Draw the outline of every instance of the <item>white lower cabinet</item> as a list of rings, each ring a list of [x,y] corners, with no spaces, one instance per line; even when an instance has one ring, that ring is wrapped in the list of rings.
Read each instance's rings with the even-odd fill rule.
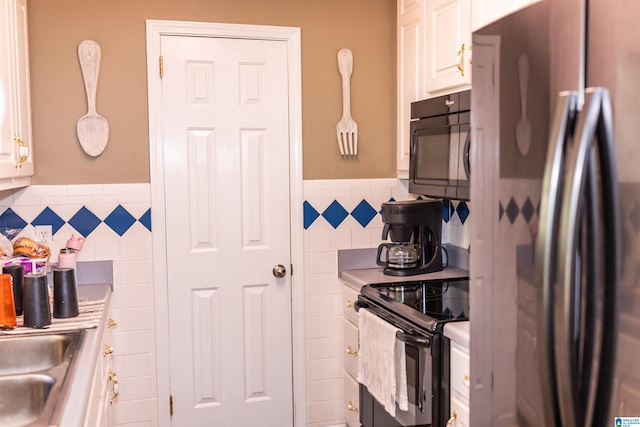
[[[446,426],[465,427],[469,425],[470,413],[469,403],[471,382],[470,367],[469,336],[469,322],[453,322],[445,326],[445,334],[450,340],[450,415]]]
[[[344,315],[343,326],[344,346],[345,350],[344,361],[345,372],[344,379],[345,419],[346,424],[350,427],[360,427],[359,390],[359,385],[357,381],[357,369],[359,342],[358,325],[358,315],[354,308],[354,304],[357,299],[358,293],[356,288],[344,282],[343,289],[343,311]]]
[[[108,323],[104,329],[99,353],[97,359],[87,414],[85,421],[85,427],[109,427],[112,425],[110,405],[117,399],[119,391],[119,387],[116,374],[113,369],[113,354],[114,350],[112,346],[111,330],[118,325],[113,319],[109,319]]]
[[[355,379],[350,374],[345,374],[345,400],[347,403],[347,408],[345,416],[346,420],[346,424],[350,427],[360,427],[359,412],[359,385]]]
[[[447,426],[462,427],[469,427],[469,408],[468,403],[466,404],[459,399],[454,396],[451,399],[450,410],[451,408],[451,417],[447,423]]]

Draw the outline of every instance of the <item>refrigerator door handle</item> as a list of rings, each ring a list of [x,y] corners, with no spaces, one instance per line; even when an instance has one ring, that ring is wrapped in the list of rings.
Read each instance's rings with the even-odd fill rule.
[[[558,377],[559,398],[564,426],[577,426],[578,409],[587,416],[581,424],[588,426],[606,425],[613,381],[617,327],[616,304],[617,289],[620,277],[620,209],[614,153],[611,111],[608,90],[601,88],[590,88],[585,91],[585,104],[578,120],[575,140],[568,157],[560,226],[559,262],[557,276],[560,287],[563,318],[559,320],[555,330],[557,335],[556,358],[556,370]],[[579,397],[577,388],[578,366],[578,348],[575,338],[578,334],[575,318],[576,302],[576,267],[581,227],[581,209],[583,205],[588,183],[595,179],[588,174],[594,171],[594,146],[598,152],[602,206],[607,208],[607,215],[602,215],[604,257],[609,261],[604,263],[604,298],[602,310],[602,330],[599,353],[600,360],[592,364],[598,368],[596,390],[588,390],[586,402]]]
[[[608,90],[597,88],[593,90],[602,91],[601,112],[599,116],[596,137],[600,162],[600,178],[602,189],[602,201],[607,210],[607,214],[602,216],[604,235],[603,253],[604,261],[603,305],[601,322],[602,334],[600,346],[600,359],[597,364],[598,368],[597,384],[595,392],[595,398],[591,399],[588,413],[593,413],[592,427],[606,425],[609,421],[609,404],[612,400],[613,388],[617,350],[618,324],[618,291],[620,287],[623,255],[621,244],[622,240],[621,223],[621,205],[618,189],[617,169],[614,146],[612,110]]]
[[[539,224],[536,247],[535,278],[538,290],[539,311],[537,319],[538,342],[538,362],[542,391],[541,396],[543,407],[543,425],[560,427],[561,423],[556,384],[556,370],[554,352],[555,345],[554,332],[554,287],[556,275],[557,253],[556,253],[562,194],[561,178],[564,174],[564,162],[566,146],[574,130],[579,96],[577,92],[560,92],[557,101],[549,141],[543,183],[539,217]]]

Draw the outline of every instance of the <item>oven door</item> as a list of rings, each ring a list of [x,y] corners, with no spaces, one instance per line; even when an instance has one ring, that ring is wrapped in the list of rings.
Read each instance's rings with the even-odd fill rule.
[[[433,386],[432,345],[434,336],[420,333],[392,314],[384,312],[377,312],[376,315],[404,331],[397,334],[397,339],[403,342],[405,346],[406,360],[407,391],[408,395],[409,407],[406,412],[396,407],[396,414],[393,418],[376,399],[370,394],[365,386],[360,385],[360,421],[363,427],[431,426],[432,422],[433,398]],[[356,308],[365,307],[376,313],[376,308],[358,300]]]
[[[411,122],[411,143],[410,158],[409,191],[416,194],[440,198],[458,199],[469,200],[469,152],[471,140],[470,135],[470,112],[465,112],[427,118]]]

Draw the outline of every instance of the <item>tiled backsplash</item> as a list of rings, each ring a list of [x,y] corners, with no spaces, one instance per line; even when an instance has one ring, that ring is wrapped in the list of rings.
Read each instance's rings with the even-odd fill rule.
[[[155,338],[152,268],[151,237],[149,216],[150,202],[150,184],[115,184],[111,185],[79,185],[33,186],[22,189],[0,193],[0,227],[22,228],[21,235],[34,236],[34,225],[53,225],[52,262],[57,262],[57,254],[71,234],[87,236],[82,252],[78,252],[78,261],[113,260],[114,290],[111,307],[111,317],[118,321],[118,327],[113,330],[114,366],[120,385],[119,399],[113,404],[114,424],[120,426],[157,426]]]
[[[344,361],[342,285],[338,277],[337,250],[377,247],[381,240],[383,224],[379,213],[382,203],[391,200],[407,200],[417,198],[407,192],[406,182],[395,179],[365,179],[361,180],[321,180],[304,182],[304,232],[305,286],[307,409],[307,427],[343,426],[346,404],[343,398]],[[443,211],[443,242],[467,248],[470,238],[468,218],[470,207],[466,202],[445,201]]]
[[[34,225],[53,225],[52,262],[57,261],[57,254],[71,234],[82,235],[87,238],[82,251],[78,253],[78,261],[114,260],[114,293],[112,301],[112,317],[118,321],[118,328],[114,330],[115,368],[119,378],[121,394],[113,407],[115,425],[157,426],[157,419],[154,297],[150,213],[150,184],[110,184],[106,185],[32,186],[24,189],[0,193],[0,227],[22,228],[21,235],[34,235]],[[405,182],[395,179],[308,181],[304,182],[304,235],[307,405],[307,426],[312,427],[344,425],[343,376],[342,288],[337,273],[337,250],[376,247],[381,241],[382,223],[379,211],[382,203],[391,200],[404,200],[416,198],[407,192]],[[469,240],[468,220],[469,204],[447,201],[443,210],[443,242],[467,248]]]

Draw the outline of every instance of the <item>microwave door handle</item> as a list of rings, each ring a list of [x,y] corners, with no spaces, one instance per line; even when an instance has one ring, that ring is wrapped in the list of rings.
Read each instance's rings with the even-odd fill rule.
[[[537,319],[538,341],[538,361],[542,392],[540,395],[543,403],[543,425],[561,425],[560,413],[557,394],[554,348],[554,286],[557,257],[556,253],[561,195],[561,179],[564,169],[565,146],[574,129],[578,97],[577,92],[561,92],[558,97],[551,129],[543,182],[536,249],[535,278],[538,289],[539,312]]]
[[[602,190],[602,204],[607,210],[607,215],[602,215],[604,256],[603,293],[601,324],[600,358],[597,362],[598,369],[595,395],[589,400],[588,413],[593,413],[592,426],[606,425],[609,420],[609,402],[611,402],[616,357],[618,330],[618,292],[621,279],[622,253],[621,243],[622,235],[620,226],[621,220],[621,205],[618,191],[617,174],[613,136],[613,124],[610,99],[607,90],[595,87],[594,92],[600,92],[600,112],[596,132],[596,138],[600,168],[600,182]],[[587,89],[587,96],[591,95],[591,89]]]
[[[466,177],[468,181],[470,177],[470,152],[471,132],[471,128],[467,133],[463,150],[463,164]]]

